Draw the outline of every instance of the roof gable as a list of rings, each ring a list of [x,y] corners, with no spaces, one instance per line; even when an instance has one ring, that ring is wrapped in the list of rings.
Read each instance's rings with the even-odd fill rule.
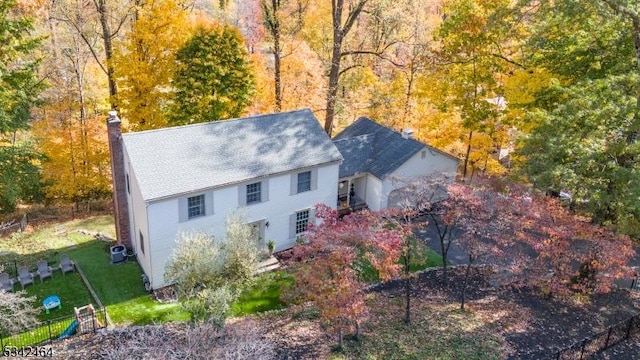
[[[417,140],[410,138],[403,138],[401,134],[362,116],[355,122],[336,135],[333,140],[345,159],[340,167],[340,177],[350,176],[360,173],[368,172],[382,180],[396,170],[419,151],[428,146]],[[442,153],[453,158],[450,154]]]
[[[124,134],[123,142],[145,201],[188,193],[275,174],[342,160],[342,156],[326,134],[311,111],[306,109],[295,111],[190,125]]]

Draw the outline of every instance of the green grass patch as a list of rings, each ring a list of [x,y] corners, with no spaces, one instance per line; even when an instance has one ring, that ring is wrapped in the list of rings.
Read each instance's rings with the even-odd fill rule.
[[[441,266],[442,264],[442,256],[428,247],[422,242],[414,239],[412,246],[412,255],[410,265],[410,271],[415,272],[429,268]],[[380,281],[377,271],[365,257],[361,254],[356,262],[355,267],[359,272],[362,279],[368,283],[374,283]]]
[[[70,257],[79,264],[105,307],[112,321],[118,324],[134,324],[139,325],[157,322],[163,322],[177,320],[188,320],[188,314],[184,313],[178,303],[161,303],[154,300],[145,290],[141,279],[142,271],[137,261],[128,261],[117,264],[111,264],[109,254],[110,243],[95,240],[68,252]]]
[[[94,233],[99,232],[114,238],[115,229],[112,216],[97,216],[84,219],[78,219],[58,224],[51,224],[37,228],[31,233],[17,233],[5,238],[0,238],[0,263],[12,264],[16,263],[35,267],[37,260],[46,259],[53,267],[57,266],[61,254],[65,253],[80,266],[101,301],[106,308],[112,321],[118,324],[143,324],[176,320],[188,320],[188,316],[177,303],[161,303],[156,301],[145,291],[141,278],[142,271],[137,261],[130,261],[120,264],[111,264],[109,254],[109,243],[97,240],[92,236],[77,231],[86,230]],[[49,316],[42,315],[43,321],[69,312],[73,313],[73,306],[82,306],[88,303],[84,300],[94,303],[83,283],[73,282],[61,282],[67,278],[80,280],[77,273],[69,273],[64,277],[57,271],[52,279],[46,279],[44,284],[29,285],[26,290],[37,296],[39,307],[45,296],[56,294],[62,299],[62,310],[53,310]],[[77,291],[77,296],[72,296]]]
[[[25,287],[26,297],[35,296],[36,299],[33,306],[40,311],[37,317],[42,325],[23,333],[3,338],[1,342],[5,345],[19,346],[32,345],[59,336],[74,319],[74,307],[81,307],[95,302],[83,282],[78,273],[68,273],[64,276],[59,272],[54,272],[53,278],[47,278],[41,283],[37,278],[33,285],[29,285]],[[61,309],[55,308],[50,310],[50,314],[47,314],[42,304],[42,300],[51,295],[55,295],[59,297],[61,301]],[[16,290],[21,289],[19,285],[16,285]]]
[[[176,302],[168,303],[161,303],[153,299],[148,293],[122,302],[107,306],[108,314],[115,323],[122,324],[145,325],[145,324],[158,323],[173,321],[188,321],[190,317],[189,313],[184,312],[180,304]]]
[[[239,316],[244,315],[271,310],[284,308],[285,304],[280,299],[283,289],[293,284],[294,279],[293,275],[281,270],[259,274],[256,279],[254,286],[244,291],[236,302],[232,306],[232,311],[235,316]]]
[[[33,345],[47,341],[50,339],[55,339],[59,337],[72,322],[76,318],[72,316],[65,316],[67,317],[56,319],[52,319],[43,323],[42,325],[25,332],[11,336],[2,338],[2,345],[7,346],[14,346],[19,347]]]
[[[30,233],[15,233],[8,237],[0,238],[0,262],[8,262],[17,261],[21,264],[28,264],[35,265],[36,261],[44,258],[50,262],[57,262],[59,253],[70,248],[81,245],[94,240],[93,237],[79,232],[79,230],[86,230],[94,232],[99,232],[114,238],[115,230],[112,216],[97,216],[84,219],[77,219],[59,224],[51,224],[36,228],[34,232]]]
[[[96,305],[90,293],[77,272],[67,273],[64,277],[59,271],[55,271],[52,278],[45,279],[43,283],[36,279],[34,285],[25,286],[26,296],[36,296],[36,301],[34,305],[42,310],[38,317],[40,321],[50,320],[62,316],[74,314],[74,307],[79,307],[91,304]],[[51,309],[47,315],[41,302],[50,295],[55,295],[60,298],[62,308]],[[17,284],[16,289],[21,287]]]

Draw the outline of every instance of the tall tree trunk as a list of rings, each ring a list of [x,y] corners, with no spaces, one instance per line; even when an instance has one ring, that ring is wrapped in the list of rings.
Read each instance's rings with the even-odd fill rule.
[[[263,3],[263,9],[266,19],[267,28],[273,40],[274,68],[274,84],[275,106],[275,111],[280,112],[282,108],[282,97],[281,74],[281,58],[282,54],[281,43],[281,25],[279,12],[281,7],[280,0],[271,0],[271,9],[267,9],[267,4]]]
[[[405,280],[405,307],[404,322],[408,324],[411,320],[410,316],[411,294],[411,277],[407,276]]]
[[[469,255],[469,261],[465,272],[465,276],[463,282],[461,290],[461,304],[460,309],[464,311],[465,309],[466,293],[468,280],[470,273],[471,268],[473,261],[474,260],[472,255]]]
[[[403,265],[404,269],[405,282],[404,286],[405,290],[405,307],[404,322],[408,324],[410,321],[411,290],[411,276],[410,271],[411,261],[413,246],[413,242],[412,237],[409,237],[407,241],[409,242],[406,248],[406,252],[404,258],[404,263]]]
[[[337,98],[340,70],[341,57],[342,53],[341,46],[342,48],[343,35],[341,27],[341,20],[344,0],[338,0],[336,1],[332,1],[333,9],[333,42],[331,62],[328,87],[326,111],[324,129],[330,137],[331,136],[333,129],[335,114],[335,109]]]
[[[107,0],[94,0],[94,3],[99,16],[102,29],[105,53],[107,74],[109,88],[110,100],[112,108],[116,110],[117,106],[115,100],[117,93],[117,88],[112,60],[113,54],[112,41],[113,35],[110,28],[109,21],[109,16],[108,9],[106,4]]]
[[[279,34],[278,37],[274,37],[274,81],[275,103],[275,111],[280,112],[282,108],[282,96],[281,73],[281,52],[279,40]]]
[[[280,20],[278,12],[280,8],[280,0],[261,0],[260,4],[264,20],[264,24],[266,29],[273,41],[274,71],[274,89],[275,103],[274,110],[277,112],[281,111],[281,60],[280,37]]]
[[[448,282],[448,270],[446,256],[446,251],[445,253],[442,257],[443,271],[443,284],[446,286]]]
[[[333,128],[334,122],[339,80],[341,74],[340,67],[341,59],[343,55],[342,47],[345,36],[348,34],[356,20],[362,11],[368,0],[360,0],[354,5],[350,4],[350,9],[343,26],[342,20],[344,7],[344,0],[332,0],[333,45],[332,49],[331,64],[329,74],[329,80],[327,98],[326,114],[324,128],[328,135],[331,136]]]
[[[636,53],[636,64],[640,73],[640,16],[635,12],[632,17],[633,23],[633,35],[634,45]],[[633,143],[637,142],[640,137],[640,89],[636,91],[636,110],[634,116],[634,123],[636,128],[632,130],[631,134],[628,139],[628,143]]]
[[[468,144],[467,149],[465,155],[463,171],[463,175],[462,178],[464,182],[466,179],[470,154],[471,148],[471,143],[473,132],[474,131],[470,131],[469,133],[468,140]]]
[[[415,70],[413,60],[409,66],[410,67],[409,71],[409,75],[407,79],[407,84],[406,88],[404,105],[403,118],[403,122],[407,123],[406,122],[407,118],[410,118],[411,108],[411,100],[413,93],[413,87],[415,79],[415,74],[416,68]]]
[[[343,335],[342,326],[339,326],[337,330],[337,345],[339,349],[343,349]]]
[[[440,247],[442,259],[443,275],[443,283],[445,286],[448,282],[448,266],[447,268],[448,253],[451,243],[451,236],[450,229],[449,225],[444,225],[444,228],[441,228],[439,222],[434,213],[431,213],[430,216],[437,229]],[[448,235],[450,240],[446,243],[444,242]]]

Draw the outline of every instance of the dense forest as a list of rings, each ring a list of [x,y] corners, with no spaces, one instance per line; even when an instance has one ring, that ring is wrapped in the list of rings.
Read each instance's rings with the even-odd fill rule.
[[[575,208],[591,216],[595,222],[614,226],[623,233],[640,236],[640,4],[635,0],[509,0],[334,0],[328,1],[284,0],[2,0],[0,10],[0,212],[10,213],[20,204],[41,203],[86,206],[89,202],[110,197],[110,171],[105,125],[107,111],[117,108],[129,132],[309,107],[330,135],[363,115],[396,129],[413,128],[415,137],[461,158],[461,175],[467,180],[479,175],[508,175],[544,191],[570,193]]]

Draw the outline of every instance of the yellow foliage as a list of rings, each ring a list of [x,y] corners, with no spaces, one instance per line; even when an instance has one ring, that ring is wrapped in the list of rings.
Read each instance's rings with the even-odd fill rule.
[[[505,96],[508,100],[510,104],[517,105],[525,105],[529,104],[535,100],[535,93],[548,86],[553,75],[544,69],[538,69],[528,70],[520,69],[514,70],[512,75],[505,80],[504,87]]]
[[[90,200],[104,198],[110,194],[110,168],[106,126],[104,118],[97,116],[81,119],[79,111],[80,105],[67,98],[45,106],[40,109],[43,114],[42,118],[33,125],[32,131],[40,149],[46,158],[42,165],[42,176],[47,185],[45,189],[47,197],[52,200],[77,203]]]
[[[163,127],[167,126],[167,120],[164,113],[165,108],[172,95],[170,82],[175,70],[175,53],[186,41],[191,33],[191,29],[188,25],[188,12],[175,0],[149,0],[136,7],[137,16],[131,30],[122,41],[117,43],[113,61],[119,88],[117,102],[122,116],[128,120],[132,130],[136,131]]]
[[[274,85],[273,72],[274,71],[267,66],[268,61],[262,53],[255,53],[249,55],[251,62],[251,70],[254,75],[255,88],[256,92],[253,103],[246,109],[249,114],[256,114],[269,113],[273,112],[275,104],[275,97],[273,89]]]
[[[293,110],[303,108],[309,108],[315,110],[325,107],[326,80],[324,76],[322,63],[315,53],[311,50],[305,42],[293,41],[286,41],[283,45],[283,52],[284,56],[281,61],[282,111]],[[256,91],[255,102],[249,110],[255,113],[274,111],[275,102],[274,88],[273,61],[267,55],[259,54],[252,54],[252,61],[256,78]],[[286,56],[295,52],[295,56]]]

